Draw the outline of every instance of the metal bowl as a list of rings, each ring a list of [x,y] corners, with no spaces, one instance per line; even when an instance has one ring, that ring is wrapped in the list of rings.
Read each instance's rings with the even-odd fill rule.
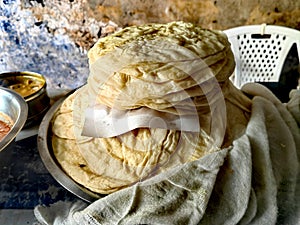
[[[52,141],[51,141],[53,133],[52,132],[52,120],[55,113],[59,108],[67,96],[73,92],[70,92],[69,94],[55,102],[45,115],[39,127],[38,136],[38,150],[41,158],[45,166],[49,172],[54,178],[60,184],[66,189],[78,197],[88,202],[92,202],[104,196],[93,192],[76,182],[68,175],[64,171],[57,160],[54,154],[52,146]]]
[[[7,117],[11,119],[12,121],[12,126],[9,132],[0,142],[0,151],[1,151],[14,140],[16,136],[20,131],[23,127],[27,119],[28,110],[28,106],[23,97],[18,94],[15,92],[7,88],[0,87],[0,120],[1,120],[6,123]]]
[[[46,79],[40,74],[26,71],[22,72],[15,71],[17,72],[9,72],[0,74],[0,86],[8,88],[13,90],[21,95],[25,100],[28,105],[28,115],[27,120],[24,127],[28,127],[35,124],[41,120],[50,106],[50,99],[47,94],[46,87]]]

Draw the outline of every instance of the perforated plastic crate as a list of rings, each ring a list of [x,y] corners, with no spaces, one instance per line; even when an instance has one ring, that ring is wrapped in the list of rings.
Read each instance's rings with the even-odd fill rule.
[[[255,25],[243,26],[230,29],[224,31],[228,37],[235,57],[236,65],[234,76],[232,79],[234,83],[237,87],[241,87],[244,84],[250,82],[278,82],[280,77],[285,60],[293,44],[296,44],[298,51],[298,55],[300,55],[300,31],[286,27],[261,24],[263,25]]]

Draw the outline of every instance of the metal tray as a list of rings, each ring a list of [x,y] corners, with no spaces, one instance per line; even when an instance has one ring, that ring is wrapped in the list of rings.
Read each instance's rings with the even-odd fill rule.
[[[20,132],[24,125],[26,121],[28,113],[28,107],[24,99],[18,94],[12,90],[7,88],[1,87],[0,85],[0,120],[4,121],[5,122],[11,122],[12,127],[11,128],[11,129],[1,141],[0,139],[0,151],[4,150],[15,138],[19,132]],[[10,121],[5,121],[7,120],[8,117]]]
[[[41,122],[38,133],[38,137],[37,144],[39,153],[42,160],[45,166],[49,172],[54,178],[60,184],[66,189],[75,195],[84,200],[88,202],[92,202],[96,200],[105,196],[105,195],[98,194],[91,191],[74,181],[71,177],[67,175],[61,167],[54,155],[51,140],[52,133],[51,128],[51,121],[55,113],[59,108],[68,95],[72,93],[72,92],[61,98],[56,102],[53,105],[45,115]]]

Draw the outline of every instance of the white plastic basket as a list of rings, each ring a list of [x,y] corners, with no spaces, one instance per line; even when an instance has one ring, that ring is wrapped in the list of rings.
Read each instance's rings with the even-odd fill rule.
[[[232,28],[224,31],[230,41],[232,50],[234,54],[236,65],[234,76],[232,78],[233,82],[237,87],[241,87],[243,84],[251,82],[278,82],[286,58],[293,44],[296,44],[298,53],[299,63],[300,61],[300,31],[294,29],[281,26],[269,25],[264,24],[260,25],[251,25]]]

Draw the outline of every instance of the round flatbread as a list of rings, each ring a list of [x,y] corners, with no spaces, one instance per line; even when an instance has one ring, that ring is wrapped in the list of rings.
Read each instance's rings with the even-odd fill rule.
[[[217,117],[221,124],[223,120],[212,114],[217,111],[218,102],[222,97],[218,83],[227,80],[234,68],[234,61],[228,40],[222,32],[203,29],[188,23],[176,22],[167,24],[153,24],[129,27],[99,40],[88,53],[91,72],[87,84],[69,96],[62,104],[55,114],[52,121],[52,143],[54,154],[66,173],[77,182],[92,191],[102,194],[111,193],[181,164],[198,159],[209,153],[220,150],[215,143],[215,139],[209,134],[214,130],[212,120]],[[161,129],[148,127],[135,129],[120,135],[107,138],[82,136],[82,132],[85,119],[85,112],[91,101],[113,108],[124,110],[131,110],[143,107],[162,112],[179,115],[188,115],[196,112],[201,126],[200,132],[190,132],[178,130]]]

